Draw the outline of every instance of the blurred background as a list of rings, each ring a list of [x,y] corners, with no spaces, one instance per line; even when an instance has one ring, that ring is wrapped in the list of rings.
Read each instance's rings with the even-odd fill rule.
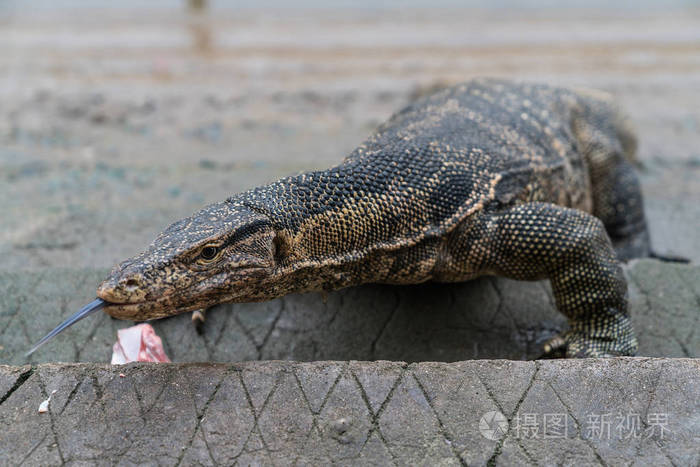
[[[631,118],[639,136],[640,172],[655,251],[700,260],[700,1],[449,1],[191,0],[120,1],[74,0],[0,1],[0,362],[24,363],[28,346],[93,297],[96,285],[114,264],[143,250],[166,225],[230,194],[300,171],[327,167],[340,161],[385,119],[417,96],[479,75],[603,89],[614,94]],[[237,313],[211,313],[204,336],[197,336],[186,315],[155,324],[173,360],[247,360],[256,358],[450,360],[485,357],[533,358],[544,340],[563,326],[563,318],[552,310],[547,286],[483,281],[475,284],[398,289],[370,287],[332,295],[327,305],[314,295],[260,304],[222,307]],[[645,301],[649,324],[642,327],[645,355],[694,355],[697,351],[697,315],[674,302],[694,303],[699,285],[649,264],[630,276],[634,286],[661,292],[635,299]],[[117,328],[129,325],[103,316],[78,325],[31,357],[40,361],[107,361]],[[514,324],[507,320],[493,331],[502,304],[513,303]]]
[[[109,267],[144,248],[168,223],[231,194],[297,171],[328,166],[340,161],[380,123],[414,97],[435,88],[481,75],[604,89],[613,93],[630,115],[639,133],[642,176],[655,249],[700,260],[700,3],[696,1],[553,1],[470,0],[393,1],[247,0],[192,1],[0,0],[0,262],[1,268],[40,269],[61,266]]]

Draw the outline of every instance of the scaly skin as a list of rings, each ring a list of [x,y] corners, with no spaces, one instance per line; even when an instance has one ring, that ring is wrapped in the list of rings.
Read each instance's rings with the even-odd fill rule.
[[[143,254],[119,264],[98,290],[98,296],[109,303],[104,311],[118,318],[148,320],[229,302],[265,301],[294,292],[337,289],[364,283],[414,284],[430,280],[447,282],[468,280],[488,273],[523,280],[551,279],[558,309],[570,319],[570,330],[550,344],[547,350],[573,356],[634,355],[637,343],[627,313],[627,287],[610,237],[622,259],[650,254],[639,187],[629,162],[635,149],[634,137],[606,97],[590,91],[578,92],[538,85],[526,85],[494,80],[478,80],[448,89],[416,101],[392,117],[338,166],[294,176],[230,197],[168,227]]]

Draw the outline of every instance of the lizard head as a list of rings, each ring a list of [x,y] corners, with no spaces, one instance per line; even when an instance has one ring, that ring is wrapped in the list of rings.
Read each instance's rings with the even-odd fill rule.
[[[231,201],[227,201],[209,206],[192,216],[176,222],[163,231],[144,252],[116,266],[105,281],[98,287],[97,296],[105,302],[104,311],[114,317],[135,320],[147,320],[212,306],[219,303],[250,300],[259,295],[267,279],[275,273],[275,231],[268,217]]]
[[[35,344],[26,355],[29,355],[61,332],[87,316],[101,310],[117,318],[140,321],[158,318],[228,302],[253,301],[282,295],[279,286],[271,284],[277,270],[277,262],[288,249],[288,237],[277,233],[268,217],[231,200],[209,206],[192,216],[172,224],[142,253],[117,265],[97,290],[98,298],[65,320]]]

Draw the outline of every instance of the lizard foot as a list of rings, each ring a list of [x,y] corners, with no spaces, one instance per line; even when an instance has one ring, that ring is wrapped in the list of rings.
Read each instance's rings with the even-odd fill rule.
[[[581,331],[569,330],[548,340],[543,346],[544,354],[539,358],[543,359],[562,358],[600,358],[622,356],[634,356],[637,348],[637,341],[631,329],[626,329],[617,336],[612,336],[601,333],[592,332],[588,333]]]

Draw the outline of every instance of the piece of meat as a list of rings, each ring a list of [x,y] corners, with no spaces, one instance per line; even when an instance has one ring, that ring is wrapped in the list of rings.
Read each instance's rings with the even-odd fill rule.
[[[164,351],[161,338],[157,336],[152,326],[148,324],[141,324],[127,328],[118,331],[118,339],[113,348],[111,364],[123,364],[136,361],[141,362],[171,362]]]

